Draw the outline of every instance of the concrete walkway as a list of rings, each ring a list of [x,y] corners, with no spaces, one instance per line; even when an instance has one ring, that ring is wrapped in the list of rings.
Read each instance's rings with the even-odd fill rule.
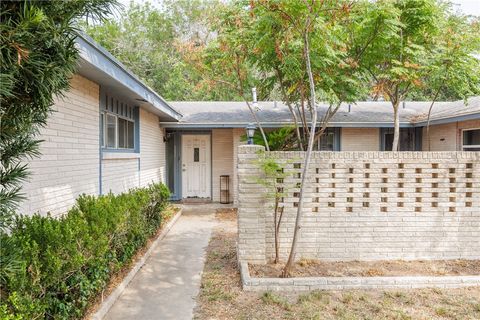
[[[192,319],[195,305],[195,299],[199,291],[201,279],[205,258],[205,250],[208,244],[215,221],[213,216],[214,210],[200,212],[185,208],[182,215],[167,235],[153,251],[151,256],[107,314],[105,319],[140,319],[144,320],[153,319],[173,319],[177,320]]]

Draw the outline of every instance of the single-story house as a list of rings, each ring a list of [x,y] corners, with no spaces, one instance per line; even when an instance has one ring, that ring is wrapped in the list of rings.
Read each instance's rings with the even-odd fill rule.
[[[100,195],[110,192],[117,193],[154,182],[166,182],[172,193],[172,199],[203,198],[216,202],[220,200],[221,189],[228,189],[230,203],[236,199],[236,153],[248,124],[254,122],[245,102],[167,102],[129,71],[112,55],[86,35],[79,35],[77,39],[80,55],[78,70],[71,80],[71,88],[63,98],[58,98],[46,127],[41,130],[41,156],[30,161],[31,175],[23,190],[27,198],[19,210],[26,214],[51,212],[54,216],[65,212],[81,193]],[[389,102],[368,101],[342,105],[330,124],[327,133],[318,144],[317,150],[332,151],[376,151],[389,150],[393,137],[393,112]],[[463,101],[435,103],[431,119],[431,151],[480,151],[480,97],[473,97],[466,106]],[[425,151],[427,147],[425,129],[429,102],[404,102],[400,111],[401,139],[400,148],[404,151]],[[282,102],[259,102],[258,116],[265,129],[270,130],[293,124],[288,109]],[[319,105],[319,117],[326,111],[327,105]],[[230,178],[219,185],[222,174]]]

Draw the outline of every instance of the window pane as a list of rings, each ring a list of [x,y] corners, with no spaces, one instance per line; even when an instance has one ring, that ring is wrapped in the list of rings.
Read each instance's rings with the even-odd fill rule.
[[[106,132],[105,134],[104,119],[104,113],[101,113],[100,116],[100,123],[101,137],[100,141],[101,147],[104,147],[105,143],[105,138]]]
[[[464,146],[473,145],[480,145],[480,129],[475,129],[477,130],[469,130],[463,131],[463,144]]]
[[[134,123],[130,121],[127,121],[128,125],[128,129],[127,133],[128,139],[128,148],[133,149],[134,147]]]
[[[463,151],[480,151],[480,147],[475,147],[467,148],[469,147],[464,147]]]
[[[127,127],[127,121],[123,119],[119,118],[118,121],[118,148],[125,148],[127,147],[127,143],[126,134],[127,130],[126,125]]]
[[[320,151],[334,151],[334,133],[332,132],[326,132],[320,139]]]
[[[106,131],[107,137],[106,141],[108,149],[109,148],[116,148],[115,138],[116,132],[116,117],[112,115],[107,115],[107,127]]]
[[[194,162],[199,162],[199,148],[194,148]]]

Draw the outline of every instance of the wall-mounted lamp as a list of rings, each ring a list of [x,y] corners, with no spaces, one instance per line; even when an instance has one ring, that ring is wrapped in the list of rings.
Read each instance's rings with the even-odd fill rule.
[[[247,144],[252,145],[253,143],[253,139],[255,132],[256,128],[254,124],[253,123],[249,123],[246,128],[247,139]]]

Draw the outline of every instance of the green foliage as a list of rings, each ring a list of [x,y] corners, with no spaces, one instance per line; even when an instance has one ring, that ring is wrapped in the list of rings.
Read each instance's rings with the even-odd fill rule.
[[[168,188],[162,184],[155,184],[145,188],[137,189],[118,195],[110,194],[98,197],[84,195],[79,198],[75,206],[64,216],[57,218],[46,216],[19,216],[16,220],[10,235],[2,235],[2,252],[18,252],[22,267],[13,272],[2,274],[1,283],[2,296],[0,312],[1,318],[22,319],[49,318],[58,319],[81,318],[89,303],[107,283],[111,275],[127,264],[138,249],[145,245],[146,241],[157,231],[163,220],[163,212],[166,207],[169,196]]]
[[[296,142],[294,134],[294,127],[281,127],[283,128],[276,129],[269,131],[265,131],[266,138],[270,148],[270,151],[280,151],[295,150],[297,149]],[[259,131],[256,131],[253,138],[253,143],[256,145],[260,145],[265,146],[265,143],[261,134]],[[242,136],[242,140],[244,141],[248,140],[246,134]]]
[[[89,26],[85,25],[86,32],[108,50],[138,76],[160,94],[168,100],[234,100],[239,98],[231,89],[227,90],[223,87],[205,80],[199,65],[203,65],[201,61],[197,60],[212,37],[210,22],[216,13],[219,2],[215,0],[176,1],[172,0],[163,2],[162,8],[157,8],[148,3],[138,4],[131,2],[129,7],[122,11],[118,19],[112,19],[103,23]]]
[[[363,17],[361,21],[363,26],[358,28],[355,34],[357,46],[369,40],[365,30],[373,30],[377,36],[371,40],[371,44],[363,53],[365,57],[361,66],[370,73],[373,87],[373,94],[383,96],[388,100],[395,102],[404,99],[408,96],[431,100],[437,88],[441,85],[446,88],[440,98],[449,99],[457,99],[480,93],[480,84],[478,72],[480,65],[480,61],[472,55],[480,53],[480,39],[478,21],[453,13],[450,4],[433,0],[396,0],[394,1],[378,1],[365,6]]]
[[[96,19],[100,19],[107,15],[114,0],[43,1],[30,1],[0,1],[0,148],[0,228],[4,229],[9,222],[7,218],[11,216],[22,197],[20,193],[21,184],[28,175],[28,168],[24,160],[38,155],[38,147],[41,141],[36,139],[39,128],[45,124],[55,97],[69,87],[69,79],[76,67],[77,51],[74,45],[75,33],[75,22],[86,16]]]

